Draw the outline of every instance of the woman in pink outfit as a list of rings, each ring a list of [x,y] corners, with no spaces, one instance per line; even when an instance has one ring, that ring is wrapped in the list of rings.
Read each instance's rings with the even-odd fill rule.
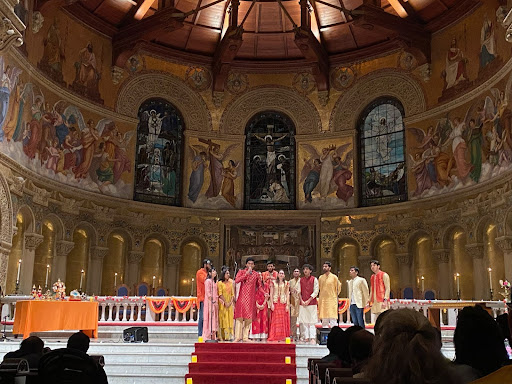
[[[206,280],[205,281],[205,293],[203,315],[203,331],[202,335],[204,340],[215,340],[217,337],[216,333],[218,329],[218,290],[216,282],[217,282],[217,273],[214,267],[209,272]]]

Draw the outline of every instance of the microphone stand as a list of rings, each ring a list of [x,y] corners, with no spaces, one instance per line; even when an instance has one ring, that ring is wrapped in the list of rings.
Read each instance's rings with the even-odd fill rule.
[[[338,298],[341,290],[341,286],[338,290],[338,283],[340,283],[339,278],[340,271],[338,271],[337,274],[337,282],[336,293],[337,291],[336,298],[336,307],[337,323],[338,327],[340,323],[339,308],[339,303]]]

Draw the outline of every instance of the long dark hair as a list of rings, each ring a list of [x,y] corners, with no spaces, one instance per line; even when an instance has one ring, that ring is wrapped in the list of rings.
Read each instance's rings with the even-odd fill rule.
[[[219,281],[226,282],[226,273],[230,271],[229,270],[227,267],[223,267],[219,275]]]
[[[216,270],[213,266],[208,272],[208,274],[207,279],[211,279],[212,277],[212,271],[216,271]],[[217,277],[216,275],[214,279],[213,277],[214,282],[217,282]]]

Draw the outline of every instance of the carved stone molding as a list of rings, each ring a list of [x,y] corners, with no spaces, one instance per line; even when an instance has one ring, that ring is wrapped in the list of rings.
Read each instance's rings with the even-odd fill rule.
[[[100,247],[96,246],[91,248],[91,259],[94,260],[103,260],[106,255],[107,255],[109,250],[105,247]]]
[[[44,238],[42,235],[35,233],[25,233],[25,248],[29,250],[29,251],[33,251],[40,245]]]
[[[167,255],[166,261],[167,265],[177,265],[180,263],[182,256],[180,255]]]
[[[312,102],[305,97],[300,95],[292,89],[284,87],[274,86],[271,87],[264,86],[253,88],[239,97],[234,99],[231,103],[227,105],[222,115],[220,122],[220,131],[224,133],[243,135],[245,132],[245,128],[250,119],[257,113],[265,111],[275,111],[284,113],[293,121],[298,135],[307,134],[318,133],[322,130],[320,115]]]
[[[9,256],[10,254],[11,248],[9,245],[8,247],[4,246],[0,246],[0,287],[1,285],[3,291],[5,291],[5,287],[7,276],[7,272]]]
[[[167,73],[153,72],[142,72],[129,78],[124,82],[119,91],[118,97],[115,108],[117,112],[132,117],[137,118],[139,108],[143,102],[151,98],[162,98],[172,103],[181,113],[184,119],[185,125],[187,130],[198,131],[212,131],[211,115],[206,104],[199,94],[193,91],[187,84],[177,77]]]
[[[499,237],[495,239],[495,243],[502,251],[507,252],[511,252],[512,250],[512,237],[508,236],[502,236],[504,237]]]
[[[59,257],[66,257],[71,251],[74,247],[74,242],[63,240],[61,240],[56,242],[56,256]]]
[[[484,248],[483,244],[469,244],[465,246],[467,255],[473,259],[479,259],[483,258],[484,254]]]
[[[407,266],[411,264],[411,258],[409,254],[410,253],[401,253],[395,255],[397,261],[400,267],[405,266]]]
[[[393,96],[400,101],[404,108],[406,117],[421,113],[426,110],[426,101],[423,89],[419,83],[411,76],[405,72],[394,70],[381,70],[373,72],[359,79],[352,88],[342,95],[335,105],[332,112],[329,124],[329,130],[332,132],[347,131],[352,131],[356,125],[360,115],[366,106],[379,97]]]
[[[129,264],[137,264],[141,262],[144,256],[144,252],[138,251],[130,251],[128,255],[128,260]]]
[[[13,214],[13,207],[8,183],[4,176],[0,172],[0,243],[4,243],[11,244],[12,239],[13,235],[13,228],[14,228],[12,219],[14,215]]]
[[[17,16],[14,11],[14,6],[19,2],[12,0],[4,0],[0,2],[0,53],[5,53],[11,46],[18,47],[23,44],[23,39],[22,34],[26,27]]]
[[[449,261],[449,259],[450,253],[448,249],[436,249],[432,251],[434,257],[437,259],[438,263],[448,263]]]

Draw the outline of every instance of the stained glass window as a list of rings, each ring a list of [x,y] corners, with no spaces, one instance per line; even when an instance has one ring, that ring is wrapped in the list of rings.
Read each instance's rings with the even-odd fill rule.
[[[359,123],[361,178],[361,206],[372,206],[407,201],[406,166],[405,161],[405,141],[403,117],[403,106],[396,100],[392,98],[380,98],[369,105],[362,114]]]
[[[258,114],[251,119],[246,129],[246,135],[245,168],[246,172],[245,183],[245,209],[295,209],[295,149],[294,126],[289,118],[277,112],[265,112]]]
[[[135,191],[134,200],[169,205],[180,205],[182,148],[183,132],[183,120],[178,110],[167,101],[160,99],[150,99],[143,103],[139,109],[139,121],[137,129],[136,168]]]

